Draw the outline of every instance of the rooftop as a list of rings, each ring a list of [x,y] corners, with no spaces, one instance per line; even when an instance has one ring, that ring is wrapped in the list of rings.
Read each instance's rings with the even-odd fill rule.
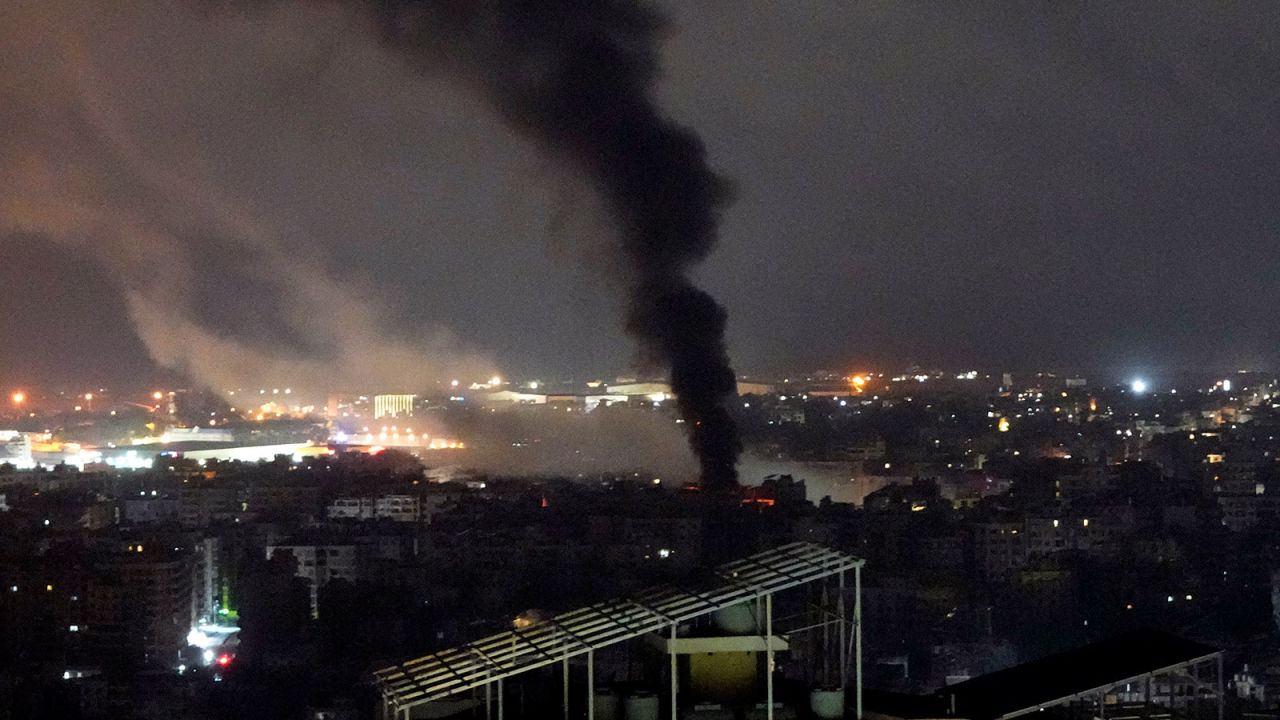
[[[725,608],[863,566],[861,559],[811,543],[793,543],[719,566],[703,585],[654,588],[631,597],[611,600],[560,614],[546,620],[374,672],[385,698],[397,707],[412,706],[445,697],[640,636]]]
[[[927,696],[869,692],[866,697],[869,709],[891,716],[916,718],[952,716],[974,720],[993,720],[1015,716],[1062,703],[1150,675],[1157,675],[1184,665],[1206,661],[1220,654],[1218,649],[1156,630],[1138,630],[944,687]]]

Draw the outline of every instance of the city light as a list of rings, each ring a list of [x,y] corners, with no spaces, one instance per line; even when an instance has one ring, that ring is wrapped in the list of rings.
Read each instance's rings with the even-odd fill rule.
[[[537,717],[655,719],[1114,720],[1280,720],[1280,358],[1276,357],[1277,129],[1266,69],[1279,66],[1280,6],[1094,3],[1084,18],[1048,3],[961,19],[900,4],[772,3],[729,29],[695,2],[351,2],[311,15],[249,3],[0,2],[0,143],[4,316],[0,457],[0,717],[306,717],[310,720]],[[674,115],[663,79],[696,77]]]

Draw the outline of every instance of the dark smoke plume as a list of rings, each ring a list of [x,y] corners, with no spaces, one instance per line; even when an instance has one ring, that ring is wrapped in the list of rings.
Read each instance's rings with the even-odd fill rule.
[[[382,39],[430,73],[443,73],[479,87],[504,121],[560,161],[585,175],[604,199],[616,223],[628,280],[627,328],[647,357],[666,367],[707,488],[734,488],[740,441],[725,404],[736,388],[725,345],[725,311],[711,296],[693,285],[687,271],[710,252],[717,239],[719,215],[730,199],[728,184],[708,167],[704,146],[694,132],[672,121],[658,109],[651,94],[658,75],[658,43],[665,22],[649,4],[631,0],[346,0],[346,5],[369,13]]]

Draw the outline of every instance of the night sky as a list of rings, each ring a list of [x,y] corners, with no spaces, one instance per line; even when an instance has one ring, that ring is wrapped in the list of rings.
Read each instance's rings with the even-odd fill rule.
[[[730,349],[739,372],[769,373],[786,368],[929,365],[1031,368],[1072,366],[1124,372],[1180,368],[1275,367],[1280,356],[1280,5],[1273,3],[846,3],[700,0],[673,3],[659,102],[677,119],[702,133],[713,165],[737,185],[719,245],[697,276],[728,308]],[[422,76],[337,8],[281,2],[251,11],[202,2],[18,0],[0,5],[0,383],[133,381],[178,366],[214,387],[270,382],[396,385],[501,372],[550,378],[624,373],[635,352],[621,329],[617,282],[629,269],[611,250],[611,229],[587,184],[503,126],[474,93],[443,70]]]

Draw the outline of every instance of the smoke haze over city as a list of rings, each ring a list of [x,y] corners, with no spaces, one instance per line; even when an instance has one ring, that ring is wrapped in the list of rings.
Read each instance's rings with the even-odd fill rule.
[[[826,11],[762,4],[746,15],[716,2],[673,6],[659,91],[665,111],[702,131],[713,166],[734,179],[740,201],[725,215],[724,244],[698,276],[729,308],[729,348],[745,369],[874,361],[1034,365],[1058,363],[1115,368],[1273,364],[1279,287],[1268,263],[1277,218],[1274,96],[1262,89],[1277,70],[1274,7],[1060,8],[1046,19],[1007,8],[964,13],[922,6],[894,13],[859,4]],[[24,381],[129,380],[163,366],[212,384],[315,380],[414,383],[495,370],[561,376],[627,370],[633,358],[609,284],[629,272],[605,252],[579,253],[608,235],[602,209],[584,184],[507,128],[472,90],[437,76],[422,77],[332,4],[270,4],[248,12],[201,4],[18,2],[0,9],[0,174],[1,271],[6,291],[0,369]],[[100,350],[87,358],[48,330],[64,322]],[[38,364],[22,348],[40,348]]]
[[[81,720],[747,719],[766,720],[1255,720],[1280,717],[1280,527],[1280,3],[787,2],[761,0],[1,0],[0,5],[0,717]]]

